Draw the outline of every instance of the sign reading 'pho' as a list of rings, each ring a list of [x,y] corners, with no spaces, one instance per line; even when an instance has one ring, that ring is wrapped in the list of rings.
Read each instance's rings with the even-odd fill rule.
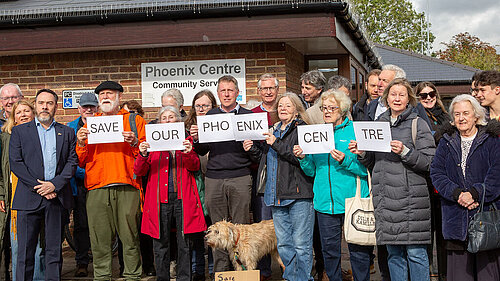
[[[157,107],[161,106],[161,95],[167,90],[171,88],[176,88],[180,90],[184,97],[184,106],[190,106],[195,94],[201,90],[206,89],[211,91],[215,94],[217,91],[217,81],[221,76],[228,75],[235,77],[238,82],[239,90],[238,103],[245,104],[246,100],[245,59],[228,59],[226,60],[209,60],[187,61],[144,63],[141,64],[142,100],[142,107]]]
[[[304,154],[313,154],[328,153],[335,148],[334,137],[333,124],[319,124],[317,125],[302,125],[297,127],[298,131],[298,139],[299,145],[302,149]]]
[[[199,142],[202,143],[225,141],[234,140],[233,124],[232,119],[233,114],[220,114],[200,116],[197,117],[198,131]]]

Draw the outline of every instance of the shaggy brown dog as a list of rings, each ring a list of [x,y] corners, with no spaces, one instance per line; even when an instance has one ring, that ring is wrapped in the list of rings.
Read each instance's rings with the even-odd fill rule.
[[[267,220],[252,224],[235,224],[222,220],[210,226],[205,237],[208,245],[213,248],[227,251],[235,269],[239,271],[243,270],[242,265],[246,267],[246,270],[252,270],[256,269],[257,263],[263,256],[270,254],[284,270],[284,266],[279,255],[277,249],[277,240],[274,228],[273,220]]]

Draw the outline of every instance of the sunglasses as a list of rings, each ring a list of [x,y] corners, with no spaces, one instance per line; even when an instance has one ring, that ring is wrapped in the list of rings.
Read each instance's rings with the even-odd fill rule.
[[[427,99],[428,96],[432,98],[436,97],[437,94],[436,91],[432,91],[428,93],[419,93],[419,97],[422,99]]]

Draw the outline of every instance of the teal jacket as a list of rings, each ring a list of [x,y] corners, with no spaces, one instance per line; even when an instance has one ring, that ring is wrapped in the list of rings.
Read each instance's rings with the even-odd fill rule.
[[[313,190],[314,194],[313,201],[315,210],[322,213],[331,214],[343,214],[345,211],[345,199],[354,197],[356,192],[356,179],[358,175],[361,180],[361,197],[368,197],[369,193],[367,181],[367,169],[358,161],[357,156],[349,151],[348,145],[351,140],[355,140],[353,125],[352,121],[345,117],[344,123],[334,127],[335,148],[345,154],[344,160],[339,164],[329,153],[319,154],[309,154],[303,159],[299,160],[301,167],[305,174],[314,178]]]

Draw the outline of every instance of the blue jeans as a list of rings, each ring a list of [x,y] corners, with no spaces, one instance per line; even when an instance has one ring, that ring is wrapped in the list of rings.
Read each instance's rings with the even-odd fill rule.
[[[40,246],[40,240],[39,240],[36,248],[35,255],[35,259],[33,279],[35,281],[45,281],[45,261],[44,256],[42,252],[42,248]],[[18,248],[17,233],[15,235],[13,232],[12,225],[10,231],[11,250],[12,258],[11,257],[12,265],[12,281],[16,281],[17,256],[18,252]]]
[[[342,229],[344,221],[344,214],[339,214],[331,215],[317,212],[318,223],[325,266],[325,270],[328,276],[329,280],[342,280],[341,267],[341,251]],[[364,246],[348,243],[348,245],[350,256],[350,261],[354,279],[356,281],[370,281],[370,255],[373,250],[373,246]]]
[[[430,281],[429,270],[429,263],[427,253],[427,245],[387,245],[387,250],[389,255],[388,262],[391,279],[396,281],[401,280],[408,280],[408,266],[410,271],[410,279],[413,281]]]
[[[312,249],[312,242],[314,222],[314,211],[311,199],[299,199],[286,206],[272,206],[272,212],[277,240],[279,254],[285,266],[285,270],[282,277],[287,280],[313,280],[311,273],[313,260]]]

